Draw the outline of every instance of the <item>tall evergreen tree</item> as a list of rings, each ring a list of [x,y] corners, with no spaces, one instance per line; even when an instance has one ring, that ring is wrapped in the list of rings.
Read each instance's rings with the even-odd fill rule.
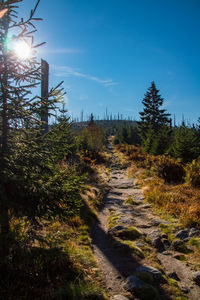
[[[41,72],[40,63],[37,62],[34,52],[39,45],[34,44],[33,34],[36,30],[33,23],[41,19],[35,17],[36,10],[40,1],[38,0],[35,7],[26,21],[22,18],[18,19],[17,6],[23,0],[9,0],[7,1],[0,1],[0,11],[6,12],[0,20],[0,121],[0,229],[2,254],[5,255],[8,249],[6,240],[10,230],[9,222],[10,217],[9,213],[21,209],[26,210],[26,215],[32,215],[34,220],[34,210],[38,209],[40,197],[32,196],[37,188],[39,188],[39,180],[41,180],[42,170],[46,169],[45,162],[49,161],[46,147],[42,148],[43,142],[41,132],[42,124],[40,119],[42,102],[41,96],[32,96],[33,88],[40,84],[41,78]],[[50,109],[55,109],[55,103],[62,98],[62,89],[58,87],[50,90],[48,101],[48,105]],[[20,55],[26,49],[31,53],[30,57],[21,57],[15,53],[14,45],[22,47]],[[31,202],[32,208],[29,207]]]
[[[143,145],[148,145],[145,149],[149,152],[151,152],[151,148],[153,144],[154,146],[154,151],[152,152],[156,152],[155,145],[156,144],[158,145],[161,143],[159,142],[154,143],[154,139],[158,139],[158,136],[160,135],[160,131],[162,131],[162,133],[165,128],[165,136],[166,134],[166,130],[168,130],[171,121],[169,117],[170,117],[170,114],[166,112],[166,110],[162,108],[163,103],[163,99],[159,93],[159,91],[156,87],[154,82],[152,82],[151,86],[147,91],[143,100],[142,103],[144,106],[144,108],[142,112],[140,112],[140,116],[141,120],[142,121],[138,122],[139,127],[139,131],[142,141]],[[162,138],[162,135],[159,137]]]

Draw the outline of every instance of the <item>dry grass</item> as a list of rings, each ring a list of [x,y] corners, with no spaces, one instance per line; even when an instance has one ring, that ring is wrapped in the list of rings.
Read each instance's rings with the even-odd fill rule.
[[[167,212],[177,217],[184,226],[200,226],[200,190],[187,185],[188,184],[174,185],[168,185],[164,183],[161,179],[152,178],[148,185],[144,187],[143,191],[146,199],[157,207],[162,208]]]
[[[123,161],[127,160],[131,163],[128,169],[128,176],[137,177],[137,185],[141,186],[146,199],[167,214],[170,214],[178,218],[182,225],[187,226],[195,226],[200,228],[200,189],[191,185],[188,179],[187,183],[175,184],[171,183],[171,184],[166,183],[164,179],[158,176],[162,173],[162,167],[169,166],[177,166],[181,168],[180,163],[171,159],[171,158],[163,156],[154,156],[144,153],[140,147],[124,145],[116,147],[116,152],[123,154]],[[141,162],[141,157],[143,157],[143,162]],[[188,166],[186,168],[187,171]],[[198,170],[199,174],[200,170]]]

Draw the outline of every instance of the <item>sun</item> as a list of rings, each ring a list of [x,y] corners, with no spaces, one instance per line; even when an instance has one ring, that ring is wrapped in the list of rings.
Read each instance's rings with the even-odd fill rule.
[[[24,41],[19,41],[17,42],[16,43],[14,49],[16,54],[20,59],[24,60],[28,59],[31,55],[32,51],[31,47]]]

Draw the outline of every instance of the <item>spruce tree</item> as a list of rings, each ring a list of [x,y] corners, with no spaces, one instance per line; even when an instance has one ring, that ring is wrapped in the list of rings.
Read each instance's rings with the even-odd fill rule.
[[[38,189],[41,181],[42,171],[48,169],[45,165],[49,158],[41,132],[42,124],[40,118],[41,112],[42,100],[40,96],[32,96],[32,91],[41,82],[41,71],[40,64],[37,60],[34,54],[35,49],[44,43],[36,45],[34,42],[34,33],[36,29],[34,22],[42,19],[34,17],[40,0],[38,0],[35,7],[31,12],[27,20],[18,17],[17,11],[18,5],[23,0],[10,0],[6,1],[0,0],[0,11],[6,12],[0,20],[0,127],[0,230],[2,255],[6,255],[8,251],[8,244],[7,237],[9,236],[10,228],[9,224],[10,220],[10,213],[14,211],[26,210],[26,215],[34,219],[35,217],[34,212],[40,207],[45,208],[46,203],[39,205],[40,196],[36,197],[34,191]],[[58,87],[51,90],[48,96],[48,103],[49,109],[54,109],[56,104],[62,97],[62,89]],[[14,45],[19,42],[23,43],[23,47],[29,47],[31,53],[30,57],[24,58],[18,56],[14,50]]]
[[[144,108],[142,112],[140,112],[140,117],[141,119],[139,123],[138,121],[140,136],[142,140],[143,146],[145,146],[147,152],[151,152],[151,148],[153,144],[155,149],[155,146],[154,139],[158,139],[159,133],[161,131],[169,129],[170,121],[171,123],[170,117],[169,119],[170,114],[166,112],[166,110],[162,108],[163,103],[163,99],[159,93],[159,91],[156,87],[154,82],[152,82],[151,86],[146,93],[142,103],[144,106]],[[157,140],[156,144],[160,144],[161,143]],[[156,150],[153,151],[156,152]]]
[[[193,128],[189,128],[184,125],[177,128],[175,129],[174,133],[173,142],[169,150],[170,154],[177,159],[179,159],[184,163],[186,163],[191,161],[199,156],[199,146],[198,139]]]
[[[51,156],[54,162],[53,163],[55,164],[63,160],[72,159],[73,156],[76,155],[76,147],[75,143],[74,134],[71,127],[72,127],[72,122],[70,122],[70,118],[67,114],[68,112],[65,108],[65,104],[63,104],[59,115],[56,119],[56,122],[52,127],[48,134],[46,135],[45,140],[52,155]]]

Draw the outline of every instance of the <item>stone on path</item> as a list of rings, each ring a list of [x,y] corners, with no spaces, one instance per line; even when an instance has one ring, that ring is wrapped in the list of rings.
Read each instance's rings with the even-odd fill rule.
[[[138,224],[137,227],[146,229],[147,228],[151,228],[152,226],[153,225],[145,224]]]
[[[176,272],[169,272],[171,273],[167,273],[167,276],[171,278],[177,280],[175,281],[180,281],[180,279],[177,274]]]
[[[165,250],[169,249],[171,245],[170,241],[166,238],[165,237],[162,241],[162,242],[164,246]]]
[[[161,224],[163,222],[159,220],[151,219],[153,220],[150,220],[149,224],[153,226],[157,226]]]
[[[115,295],[113,299],[114,300],[130,300],[128,298],[122,295]]]
[[[146,285],[146,283],[140,279],[133,275],[131,276],[129,276],[126,280],[124,285],[124,289],[128,291],[133,292],[138,289]]]
[[[200,271],[199,271],[192,273],[192,277],[195,282],[200,286]]]
[[[182,285],[181,287],[180,285],[180,288],[183,293],[188,294],[190,290],[189,289],[187,286]]]
[[[129,276],[126,281],[124,287],[124,289],[130,292],[135,295],[136,295],[137,299],[150,299],[154,300],[159,299],[159,295],[157,289],[151,285],[138,278],[137,277],[132,275],[133,276]]]
[[[192,248],[191,250],[190,247],[188,245],[187,246],[183,240],[175,240],[172,244],[172,248],[177,251],[183,253],[185,253],[192,252]]]
[[[200,230],[199,230],[195,228],[191,228],[189,233],[189,237],[193,237],[200,236]]]
[[[164,247],[163,242],[162,244],[161,231],[159,230],[153,230],[148,236],[149,239],[151,243],[154,247],[160,251],[165,250]]]
[[[175,238],[179,238],[179,239],[183,240],[189,236],[189,230],[185,229],[186,230],[181,230],[175,234]]]
[[[174,258],[178,260],[184,260],[185,258],[185,256],[186,255],[177,253],[173,255]]]
[[[139,266],[136,270],[136,272],[145,272],[149,273],[156,279],[161,279],[162,277],[162,273],[157,269],[150,266]]]
[[[128,228],[128,227],[120,225],[116,225],[116,226],[108,230],[109,233],[113,233],[113,234],[119,231],[123,230],[127,230]]]
[[[111,299],[116,300],[141,299],[163,299],[156,288],[150,284],[153,280],[156,285],[164,282],[162,274],[158,269],[148,266],[148,260],[143,261],[139,261],[140,265],[137,269],[138,263],[133,252],[129,252],[131,246],[135,246],[143,249],[146,244],[146,240],[142,241],[135,238],[130,237],[130,232],[135,234],[135,229],[143,228],[137,237],[148,236],[150,243],[157,249],[156,254],[168,277],[176,279],[180,288],[186,295],[188,292],[188,299],[199,300],[200,272],[193,272],[185,263],[177,260],[183,260],[185,257],[182,253],[189,252],[189,246],[185,243],[193,237],[200,237],[200,230],[193,228],[183,228],[173,225],[173,233],[176,239],[171,243],[167,234],[164,234],[158,227],[163,224],[171,225],[171,223],[154,214],[150,204],[144,202],[144,196],[139,186],[137,186],[137,179],[131,179],[127,177],[126,171],[122,169],[118,159],[113,159],[111,177],[109,181],[109,189],[107,194],[104,198],[104,205],[99,214],[99,221],[93,235],[93,250],[98,261],[105,279],[105,283],[107,287],[112,293]],[[108,225],[108,219],[112,212],[117,217],[114,226],[106,232]],[[131,292],[132,296],[123,296],[124,290]],[[111,239],[109,235],[120,237],[114,243],[115,238]],[[130,244],[125,240],[136,240],[134,243]],[[129,197],[133,200],[132,204],[128,203]],[[180,253],[174,253],[174,250],[183,251]],[[142,266],[143,262],[147,266]],[[128,278],[124,281],[125,276]]]
[[[151,208],[151,205],[149,204],[144,204],[140,206],[140,208],[147,209]],[[142,203],[142,202],[141,201],[141,203]]]
[[[171,253],[167,251],[162,252],[163,255],[171,255]]]
[[[134,222],[134,220],[131,215],[129,216],[121,216],[119,220],[120,223],[125,224],[132,225]]]

